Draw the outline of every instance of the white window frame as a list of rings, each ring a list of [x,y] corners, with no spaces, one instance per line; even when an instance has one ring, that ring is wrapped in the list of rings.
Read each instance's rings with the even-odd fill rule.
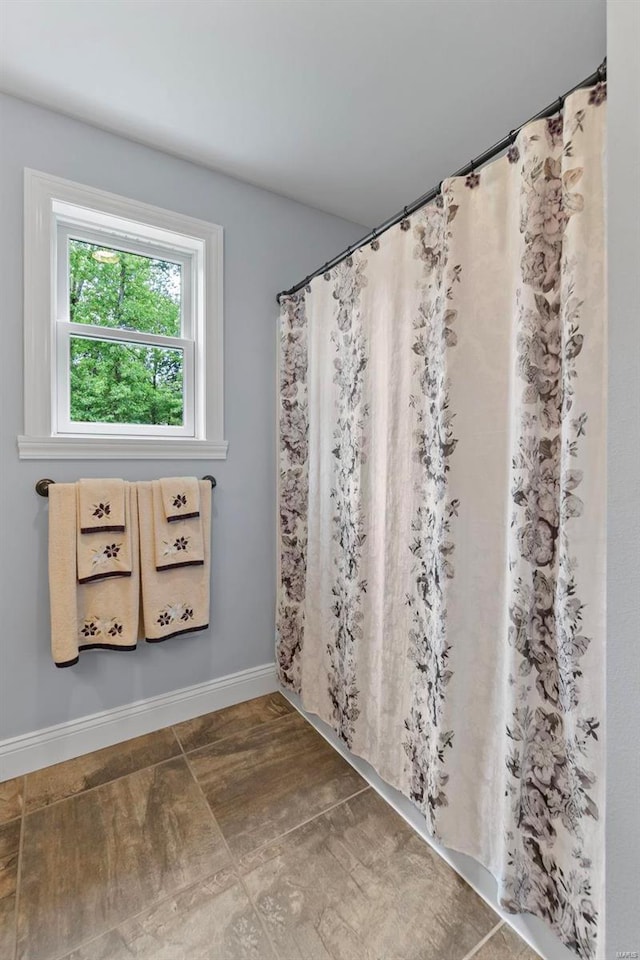
[[[19,456],[24,459],[226,459],[228,445],[223,434],[223,402],[222,227],[25,168],[24,296],[25,434],[18,437]],[[76,423],[69,416],[69,344],[72,336],[181,349],[184,357],[184,422],[182,426]],[[180,263],[182,270],[182,328],[180,337],[167,337],[95,325],[71,323],[68,311],[68,241],[69,237]]]

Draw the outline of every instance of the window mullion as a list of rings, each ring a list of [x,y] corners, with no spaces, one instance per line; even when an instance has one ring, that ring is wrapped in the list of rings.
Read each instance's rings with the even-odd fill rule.
[[[56,360],[55,364],[56,370],[54,411],[55,409],[55,432],[62,432],[68,429],[70,421],[70,335],[65,325],[57,325],[55,343]]]
[[[133,343],[184,350],[192,344],[192,340],[182,338],[151,334],[120,328],[114,328],[98,325],[70,322],[59,320],[57,326],[66,330],[69,335],[94,339]]]

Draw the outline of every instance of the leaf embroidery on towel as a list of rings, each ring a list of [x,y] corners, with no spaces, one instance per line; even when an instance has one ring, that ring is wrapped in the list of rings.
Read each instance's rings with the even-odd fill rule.
[[[172,502],[173,507],[177,509],[181,509],[182,507],[187,505],[187,498],[185,494],[181,493],[182,494],[177,494],[174,498]]]
[[[193,619],[194,613],[192,608],[183,603],[169,604],[165,609],[160,612],[156,622],[161,626],[166,626],[177,621],[182,621],[186,622],[191,619]]]
[[[103,503],[94,504],[93,516],[101,519],[106,516],[110,516],[111,510],[109,501],[106,501]]]
[[[109,560],[117,559],[123,543],[112,543],[110,544],[106,544],[99,548],[93,551],[92,563],[92,567],[103,565]]]
[[[115,637],[122,635],[123,631],[123,625],[115,618],[104,620],[97,617],[92,617],[86,619],[79,631],[80,636],[84,638],[104,637],[108,636]]]
[[[171,543],[167,541],[163,541],[164,545],[163,556],[171,556],[181,552],[187,552],[189,549],[190,538],[182,536],[177,538]]]

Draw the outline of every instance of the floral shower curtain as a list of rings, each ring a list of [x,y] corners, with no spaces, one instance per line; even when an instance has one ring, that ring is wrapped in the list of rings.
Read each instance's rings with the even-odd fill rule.
[[[498,879],[501,903],[508,911],[538,914],[580,958],[595,958],[603,903],[603,757],[605,414],[604,84],[570,95],[562,114],[530,124],[519,133],[507,155],[467,177],[445,180],[439,198],[282,303],[280,373],[280,564],[277,645],[280,680],[301,696],[303,706],[330,724],[349,747],[420,808],[433,835],[447,846],[477,858]]]

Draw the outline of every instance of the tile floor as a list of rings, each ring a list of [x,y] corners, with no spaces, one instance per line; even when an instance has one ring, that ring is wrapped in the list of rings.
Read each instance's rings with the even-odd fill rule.
[[[536,960],[535,955],[279,694],[269,695],[0,784],[0,958],[8,960],[329,960]]]

